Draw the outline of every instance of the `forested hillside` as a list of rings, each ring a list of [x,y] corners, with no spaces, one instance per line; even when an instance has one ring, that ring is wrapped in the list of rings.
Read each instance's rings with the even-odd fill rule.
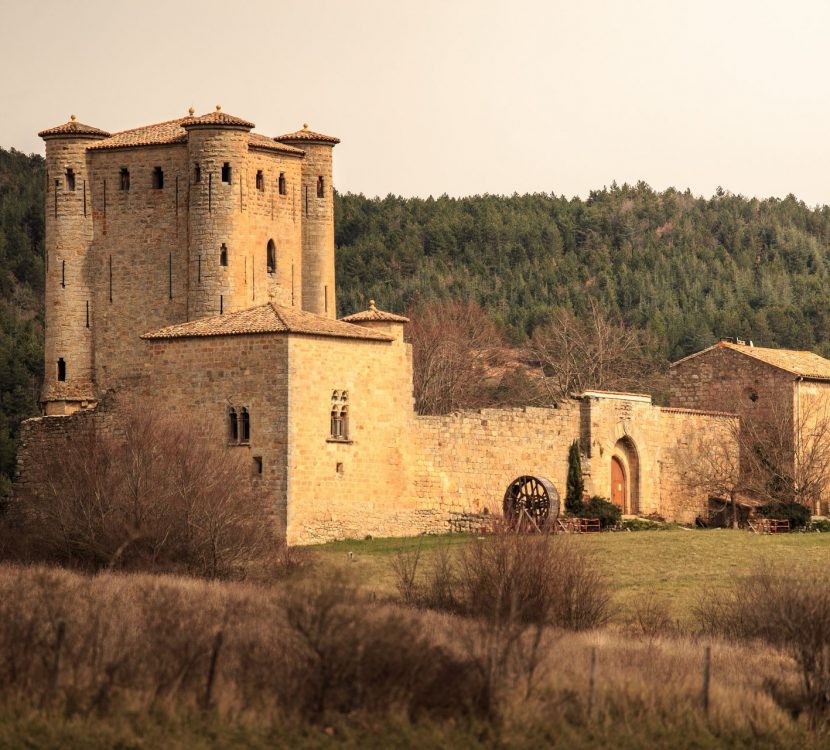
[[[42,373],[43,303],[42,299],[44,282],[43,253],[44,218],[43,213],[44,160],[38,156],[28,156],[19,152],[0,149],[0,498],[8,491],[14,468],[17,426],[20,420],[37,412],[37,401]]]
[[[472,298],[487,308],[515,343],[520,343],[558,306],[581,316],[589,312],[591,299],[610,316],[620,316],[628,326],[646,331],[663,358],[675,359],[727,335],[747,337],[762,345],[809,348],[830,356],[830,312],[826,303],[830,286],[830,208],[810,209],[795,198],[752,200],[722,192],[708,200],[670,189],[660,193],[642,184],[600,190],[581,200],[546,195],[368,199],[360,195],[338,195],[335,203],[339,313],[346,314],[365,307],[370,297],[384,308],[398,311],[438,299]],[[43,158],[0,149],[0,492],[13,472],[15,427],[21,418],[36,412],[42,361],[43,226]]]
[[[420,299],[473,297],[493,312],[518,341],[531,332],[553,307],[560,306],[585,315],[592,297],[611,315],[620,314],[627,324],[653,332],[667,357],[675,359],[727,335],[751,338],[762,345],[810,348],[830,355],[830,315],[827,304],[830,281],[830,208],[811,209],[794,198],[758,200],[722,193],[708,200],[670,189],[660,194],[642,184],[593,191],[587,200],[538,195],[424,199],[368,199],[358,195],[342,195],[336,205],[336,231],[339,304],[345,312],[364,305],[371,296],[388,309],[401,309]]]

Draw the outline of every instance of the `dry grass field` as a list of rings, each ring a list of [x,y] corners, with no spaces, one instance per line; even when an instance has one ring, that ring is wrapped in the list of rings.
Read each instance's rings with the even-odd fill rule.
[[[181,577],[107,573],[92,576],[42,567],[0,566],[0,748],[410,748],[815,748],[830,747],[825,729],[812,730],[772,693],[797,689],[800,677],[795,660],[783,649],[696,631],[694,612],[703,591],[727,592],[763,558],[781,569],[816,568],[830,560],[830,535],[796,534],[774,538],[727,531],[674,531],[590,535],[570,540],[586,565],[592,564],[610,585],[609,624],[581,630],[546,625],[535,628],[498,615],[472,616],[403,605],[392,563],[420,549],[419,575],[425,576],[442,557],[464,561],[468,537],[343,542],[305,550],[306,564],[288,571],[278,583],[210,582]],[[702,696],[704,647],[712,648],[709,708],[705,711]],[[659,617],[643,620],[643,602],[656,602]]]

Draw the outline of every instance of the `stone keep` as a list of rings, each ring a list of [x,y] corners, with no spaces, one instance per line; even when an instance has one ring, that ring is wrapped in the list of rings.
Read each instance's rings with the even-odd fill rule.
[[[336,318],[331,150],[339,139],[312,132],[307,128],[272,139],[252,132],[253,123],[217,110],[113,134],[72,120],[39,133],[46,142],[49,208],[46,227],[46,374],[42,398],[45,414],[66,414],[95,405],[102,394],[136,377],[143,361],[139,335],[152,329],[263,304],[270,300]]]

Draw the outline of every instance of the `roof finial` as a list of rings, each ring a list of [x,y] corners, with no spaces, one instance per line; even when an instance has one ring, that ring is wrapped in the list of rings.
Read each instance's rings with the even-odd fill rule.
[[[374,299],[370,299],[369,303],[369,307],[370,311],[376,311],[376,303]]]
[[[70,120],[73,122],[75,122],[77,119],[75,114],[71,114],[70,116]]]
[[[216,106],[216,110],[217,112],[221,111],[221,105],[217,104]]]
[[[188,110],[188,113],[190,117],[194,116],[195,112],[195,110],[193,106],[190,106]]]
[[[304,122],[303,125],[303,130],[308,130],[309,128],[309,124],[306,122]]]

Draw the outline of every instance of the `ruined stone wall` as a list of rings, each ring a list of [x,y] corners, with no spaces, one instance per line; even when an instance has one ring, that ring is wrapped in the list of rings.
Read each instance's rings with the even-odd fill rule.
[[[430,508],[424,509],[410,493],[410,473],[413,463],[413,444],[417,437],[413,424],[410,347],[401,340],[389,342],[292,335],[289,339],[289,436],[288,539],[290,543],[311,543],[346,537],[409,535],[433,527],[446,531],[446,524],[437,524]],[[331,440],[331,400],[336,391],[338,402],[348,404],[348,440]],[[340,401],[344,392],[348,393],[345,402]]]
[[[139,338],[146,331],[186,320],[188,289],[187,266],[188,229],[187,221],[188,185],[187,151],[185,145],[176,145],[91,152],[94,183],[94,239],[90,257],[90,277],[93,288],[92,327],[94,342],[95,381],[100,393],[117,386],[125,378],[133,378],[141,367],[144,348]],[[163,188],[153,188],[153,171],[157,166],[163,170]],[[121,169],[129,170],[129,189],[121,189]]]

